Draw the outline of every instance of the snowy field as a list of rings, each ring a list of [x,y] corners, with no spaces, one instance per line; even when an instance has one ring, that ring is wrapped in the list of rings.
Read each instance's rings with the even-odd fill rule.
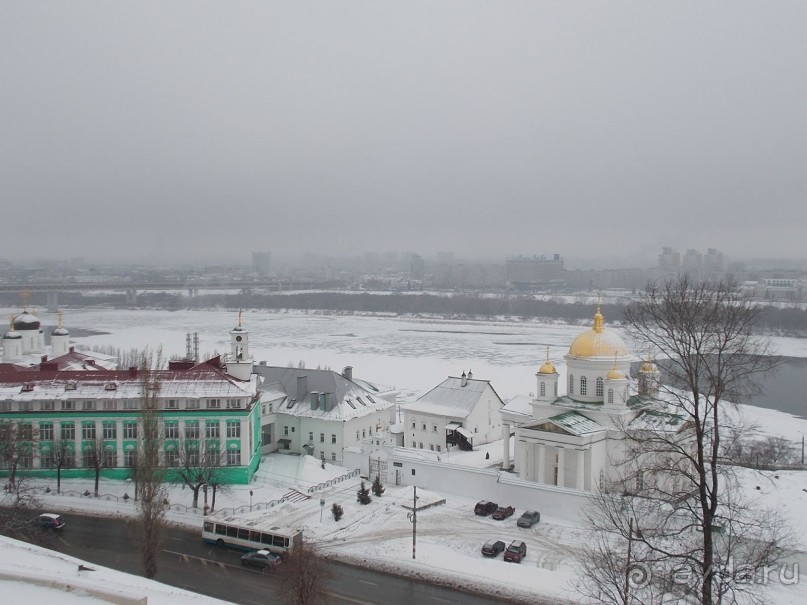
[[[419,493],[422,499],[446,499],[446,503],[418,514],[417,560],[412,560],[411,524],[402,505],[412,503],[412,488],[388,486],[384,496],[363,507],[356,502],[358,480],[351,480],[303,502],[285,504],[272,510],[282,523],[298,525],[330,555],[350,561],[440,580],[445,583],[477,588],[529,604],[537,596],[575,603],[575,554],[587,538],[582,529],[547,517],[529,531],[515,527],[515,517],[499,522],[473,515],[473,503],[485,495],[466,499],[448,495]],[[245,312],[253,357],[273,365],[299,364],[338,370],[353,365],[356,376],[400,389],[402,400],[413,400],[449,376],[472,368],[475,377],[489,379],[504,400],[534,391],[534,373],[548,352],[562,374],[565,369],[562,359],[574,337],[589,326],[515,321],[442,321],[433,319],[264,312]],[[75,340],[78,344],[115,346],[123,349],[162,346],[166,356],[184,354],[186,332],[199,332],[201,354],[227,351],[230,330],[237,322],[237,312],[220,311],[67,310],[64,319],[64,327],[98,330],[106,333]],[[235,486],[231,494],[217,497],[217,509],[250,504],[249,490],[255,504],[279,498],[295,487],[304,493],[309,486],[345,472],[339,467],[320,468],[319,461],[304,457],[276,455],[267,457],[250,486]],[[780,508],[797,534],[798,547],[807,552],[807,472],[760,473],[745,471],[744,484],[764,505]],[[795,441],[807,432],[807,421],[780,412],[745,407],[745,411],[766,433],[783,435]],[[115,514],[132,512],[131,502],[49,495],[43,496],[48,506],[67,511]],[[490,538],[505,540],[524,539],[528,546],[527,559],[520,565],[482,558],[479,549]],[[785,605],[807,602],[807,581],[787,586],[773,581],[766,602]],[[501,442],[474,452],[451,454],[451,462],[479,467],[501,463]],[[779,339],[773,342],[779,354],[807,358],[807,340]],[[171,520],[199,529],[201,515],[171,510]],[[130,487],[119,482],[103,481],[101,493],[120,497]],[[171,504],[190,505],[190,492],[174,486],[170,496]],[[68,480],[62,489],[80,492],[92,488],[89,480]],[[334,501],[344,506],[345,516],[338,524],[327,512]],[[44,325],[54,325],[56,318],[37,312]],[[325,514],[321,516],[319,497],[326,498]],[[10,564],[2,554],[0,571]]]

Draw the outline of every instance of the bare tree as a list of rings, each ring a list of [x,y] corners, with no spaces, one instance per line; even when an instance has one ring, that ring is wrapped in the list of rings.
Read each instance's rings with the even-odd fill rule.
[[[0,466],[7,468],[9,472],[7,490],[13,491],[16,480],[17,472],[20,467],[27,468],[32,467],[33,444],[37,431],[30,422],[24,422],[14,419],[2,419],[0,423]]]
[[[313,605],[326,602],[326,583],[333,576],[328,563],[318,551],[314,545],[305,541],[301,541],[284,560],[279,593],[281,601],[287,605]]]
[[[189,439],[185,437],[178,442],[176,468],[173,476],[176,483],[180,483],[188,487],[193,495],[192,506],[197,509],[200,490],[206,486],[222,485],[221,469],[224,455],[220,447],[213,447],[209,441],[202,439]]]
[[[154,578],[157,572],[157,556],[161,548],[164,534],[167,493],[165,486],[164,470],[160,465],[160,453],[162,442],[160,436],[158,398],[161,382],[159,372],[162,365],[162,355],[159,349],[155,355],[148,351],[143,353],[142,360],[139,368],[142,391],[142,404],[140,416],[140,448],[135,460],[134,472],[139,491],[138,510],[141,550],[141,560],[145,577]]]
[[[54,434],[52,454],[52,463],[57,473],[57,494],[61,494],[61,482],[62,470],[65,468],[71,468],[75,466],[75,453],[66,440],[62,439],[59,434]]]
[[[41,503],[37,497],[34,487],[27,478],[20,478],[12,484],[7,485],[0,496],[0,534],[24,538],[29,537],[37,528],[30,523],[32,512],[40,507]]]
[[[649,285],[641,300],[626,308],[627,329],[637,341],[651,346],[666,372],[664,384],[620,427],[625,435],[623,457],[613,462],[612,477],[593,498],[587,516],[592,536],[582,563],[585,578],[580,592],[597,601],[609,603],[665,603],[685,599],[707,605],[755,598],[759,585],[748,581],[748,577],[779,559],[787,534],[785,525],[777,522],[776,512],[760,511],[751,497],[743,493],[728,455],[737,450],[737,439],[748,430],[733,402],[754,388],[754,375],[770,370],[778,361],[770,354],[767,342],[754,336],[752,329],[761,310],[740,294],[732,282],[710,283],[695,282],[685,276],[660,286]]]
[[[99,486],[100,476],[102,469],[117,466],[117,462],[115,459],[115,450],[110,448],[104,443],[101,435],[97,435],[94,442],[89,448],[84,450],[84,466],[93,469],[94,473],[94,496],[99,498]]]

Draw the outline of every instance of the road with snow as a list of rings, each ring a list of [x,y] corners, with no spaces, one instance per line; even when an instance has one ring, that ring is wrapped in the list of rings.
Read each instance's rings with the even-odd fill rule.
[[[159,574],[156,579],[164,583],[232,602],[247,604],[263,604],[279,585],[274,572],[267,573],[241,568],[240,553],[205,544],[201,540],[198,532],[184,529],[169,528],[159,562]],[[491,605],[508,601],[471,594],[356,567],[333,563],[334,577],[327,582],[328,602],[335,605],[383,603],[391,605],[408,605],[412,603],[455,605]],[[116,518],[70,515],[65,530],[54,539],[42,545],[92,563],[135,574],[140,570],[139,551],[134,545],[135,528],[132,521]]]

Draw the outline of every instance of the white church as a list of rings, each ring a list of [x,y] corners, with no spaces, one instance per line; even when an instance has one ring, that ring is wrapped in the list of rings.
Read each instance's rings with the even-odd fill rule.
[[[633,355],[618,334],[606,328],[603,316],[597,308],[592,327],[577,336],[573,341],[566,355],[566,395],[559,396],[559,373],[548,357],[536,374],[536,395],[515,397],[502,409],[503,431],[503,469],[513,469],[521,479],[538,483],[593,492],[607,478],[615,460],[621,459],[624,430],[658,398],[660,372],[655,364],[649,361],[643,363],[639,372],[637,393],[631,394],[630,366]],[[510,437],[514,434],[514,461],[510,461]]]

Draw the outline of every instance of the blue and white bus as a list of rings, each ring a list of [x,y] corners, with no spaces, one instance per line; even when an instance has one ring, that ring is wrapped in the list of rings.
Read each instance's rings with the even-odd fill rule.
[[[202,536],[203,542],[247,551],[252,550],[264,549],[280,555],[285,555],[302,543],[303,530],[278,525],[266,511],[239,516],[234,515],[221,517],[213,515],[206,517],[203,523]]]

